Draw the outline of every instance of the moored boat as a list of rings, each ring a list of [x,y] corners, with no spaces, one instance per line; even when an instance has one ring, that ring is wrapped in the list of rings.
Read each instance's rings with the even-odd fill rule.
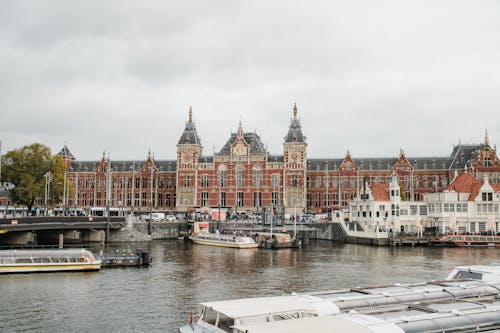
[[[32,249],[28,250],[22,249],[17,250],[4,250],[0,251],[0,273],[22,273],[45,272],[74,271],[95,271],[101,269],[101,260],[95,258],[93,254],[89,250],[83,249]]]
[[[253,248],[257,248],[258,244],[254,240],[253,238],[244,236],[232,235],[216,233],[212,233],[208,232],[208,222],[195,222],[194,227],[193,234],[189,238],[196,244],[215,246],[224,247],[244,249]]]
[[[469,247],[479,246],[480,247],[495,247],[500,246],[500,236],[482,235],[446,235],[432,242],[433,245],[441,246],[464,247],[464,246]]]
[[[260,248],[270,248],[274,249],[287,248],[296,248],[301,246],[301,241],[295,238],[291,235],[287,233],[280,233],[260,232],[256,232],[253,236],[254,239],[258,244]]]
[[[257,248],[258,244],[250,237],[240,236],[227,235],[215,233],[199,233],[190,237],[190,239],[196,244],[208,245],[215,246],[235,248],[243,249],[250,248]]]

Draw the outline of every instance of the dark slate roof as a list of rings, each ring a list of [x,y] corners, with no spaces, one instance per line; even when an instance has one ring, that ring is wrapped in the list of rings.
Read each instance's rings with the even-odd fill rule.
[[[295,104],[294,106],[294,112],[288,132],[285,138],[284,139],[285,143],[305,143],[306,137],[303,135],[301,127],[300,121],[297,116],[297,108]]]
[[[361,170],[376,170],[380,171],[387,170],[391,170],[399,159],[390,157],[388,158],[357,158],[353,160],[356,166]]]
[[[250,151],[251,154],[260,153],[265,153],[266,151],[265,147],[260,138],[256,133],[248,132],[250,133],[244,133],[243,136],[245,140],[249,145]],[[229,139],[222,148],[219,153],[221,155],[231,155],[231,148],[237,137],[237,133],[232,133]]]
[[[452,161],[452,159],[448,157],[419,157],[415,158],[411,157],[407,157],[408,160],[416,170],[445,170],[449,168]],[[384,171],[391,170],[397,162],[399,158],[392,157],[386,158],[353,158],[354,163],[360,170],[367,171],[371,170],[376,171]],[[307,170],[338,170],[344,159],[308,159],[308,163]]]
[[[476,144],[472,145],[464,145],[460,144],[455,146],[450,156],[450,162],[449,169],[463,169],[466,165],[470,167],[472,161],[475,160],[477,154],[481,146]]]
[[[192,119],[192,110],[190,106],[189,111],[189,117],[184,130],[179,140],[178,145],[200,145],[201,147],[201,142],[198,136],[196,129],[195,124]]]
[[[57,155],[60,155],[61,157],[73,160],[75,160],[75,158],[72,153],[71,153],[66,145],[64,145],[64,146]]]
[[[134,167],[136,171],[140,170],[145,163],[145,161],[113,161],[112,159],[111,164],[113,171],[120,172],[130,172]],[[69,172],[94,172],[101,161],[81,161],[75,162],[75,161],[71,163]],[[154,161],[154,162],[160,171],[176,171],[176,160],[167,161],[161,160],[163,161]]]
[[[338,170],[339,167],[343,160],[344,159],[308,159],[307,162],[307,170]]]
[[[282,155],[268,155],[267,160],[267,162],[271,163],[276,162],[284,162],[284,156]]]
[[[201,156],[198,160],[199,163],[213,163],[214,159],[213,156]]]

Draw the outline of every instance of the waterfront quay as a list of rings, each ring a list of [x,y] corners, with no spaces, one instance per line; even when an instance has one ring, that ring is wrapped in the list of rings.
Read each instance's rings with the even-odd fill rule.
[[[126,217],[90,217],[61,217],[31,217],[0,219],[0,246],[22,246],[58,244],[62,247],[66,243],[95,243],[141,241],[151,241],[157,239],[171,239],[189,236],[192,224],[184,222],[160,222],[144,221],[131,216]],[[395,246],[406,245],[428,245],[433,237],[423,235],[419,237],[412,234],[363,231],[359,225],[356,231],[352,223],[336,222],[306,223],[284,223],[272,226],[252,221],[229,222],[208,221],[212,232],[216,231],[229,234],[252,235],[258,232],[288,233],[300,240],[303,245],[307,245],[310,239],[317,239],[353,243],[384,246],[391,245]]]

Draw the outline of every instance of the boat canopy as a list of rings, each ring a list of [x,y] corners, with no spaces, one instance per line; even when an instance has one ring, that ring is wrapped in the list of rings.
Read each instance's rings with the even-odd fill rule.
[[[0,258],[4,261],[9,259],[16,261],[20,259],[34,259],[38,258],[51,259],[78,259],[82,258],[88,262],[92,262],[96,261],[95,257],[89,250],[83,249],[29,249],[31,250],[23,249],[17,250],[4,250],[0,251]]]
[[[223,314],[228,317],[235,318],[242,318],[256,316],[264,314],[276,314],[299,310],[303,312],[309,312],[314,315],[323,314],[336,314],[340,313],[339,309],[332,303],[304,295],[289,295],[285,296],[263,297],[203,303],[201,305]]]

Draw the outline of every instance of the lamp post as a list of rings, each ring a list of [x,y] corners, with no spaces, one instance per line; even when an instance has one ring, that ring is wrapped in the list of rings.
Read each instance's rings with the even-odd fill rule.
[[[135,195],[135,161],[133,161],[132,166],[132,174],[131,199],[131,213],[133,217],[134,215]]]
[[[107,179],[106,188],[106,210],[107,220],[109,223],[110,219],[110,208],[111,188],[111,168],[110,153],[108,153],[108,163],[107,174],[106,181]]]
[[[50,170],[45,173],[45,196],[44,200],[45,206],[45,210],[44,215],[47,216],[48,216],[48,201],[50,193],[50,180],[51,182],[50,174]]]

